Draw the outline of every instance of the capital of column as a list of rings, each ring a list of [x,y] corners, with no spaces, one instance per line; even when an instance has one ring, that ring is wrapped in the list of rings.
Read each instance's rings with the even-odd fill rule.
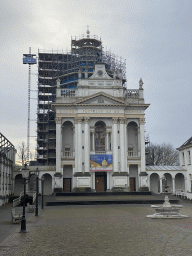
[[[125,122],[125,118],[120,118],[120,124],[124,124]]]
[[[117,124],[118,120],[118,118],[112,118],[114,124]]]
[[[76,116],[74,119],[74,123],[77,124],[78,122],[78,118]]]
[[[88,124],[89,120],[89,117],[84,117],[84,123]]]
[[[75,124],[82,123],[82,117],[78,117],[74,118],[75,122]]]
[[[145,118],[140,118],[139,120],[141,125],[142,123],[144,126],[145,122]]]
[[[55,119],[56,124],[61,124],[61,119],[63,118],[57,117]]]

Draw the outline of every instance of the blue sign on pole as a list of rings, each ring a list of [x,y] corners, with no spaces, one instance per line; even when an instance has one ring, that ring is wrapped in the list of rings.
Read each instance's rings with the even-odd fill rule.
[[[32,54],[23,54],[23,64],[36,64],[37,62],[36,63],[36,58],[33,58],[35,56],[36,57],[36,55]]]

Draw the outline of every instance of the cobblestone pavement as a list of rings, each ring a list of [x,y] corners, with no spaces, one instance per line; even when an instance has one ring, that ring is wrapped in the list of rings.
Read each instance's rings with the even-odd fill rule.
[[[155,219],[147,219],[146,215],[155,213],[149,205],[118,205],[88,206],[67,206],[47,207],[43,210],[39,210],[39,217],[32,215],[27,219],[27,233],[24,234],[20,233],[20,227],[17,228],[0,243],[0,255],[34,256],[37,255],[73,255],[77,256],[96,255],[117,255],[158,256],[162,255],[175,256],[180,255],[185,256],[192,255],[192,204],[188,203],[184,203],[184,207],[180,212],[189,216],[189,218],[183,219],[171,219],[167,220]]]

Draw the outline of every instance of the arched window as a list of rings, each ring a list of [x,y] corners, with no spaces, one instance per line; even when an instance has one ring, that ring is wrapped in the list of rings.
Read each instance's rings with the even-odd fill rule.
[[[95,124],[95,151],[97,152],[101,151],[99,152],[104,152],[105,150],[105,142],[106,130],[106,126],[104,122],[100,121]]]
[[[128,156],[131,157],[137,157],[139,154],[138,149],[139,151],[138,146],[138,128],[136,123],[134,122],[130,122],[128,125]]]

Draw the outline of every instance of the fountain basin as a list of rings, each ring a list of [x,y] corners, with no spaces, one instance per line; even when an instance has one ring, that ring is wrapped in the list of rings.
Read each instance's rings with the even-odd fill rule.
[[[181,215],[179,212],[182,208],[184,206],[180,205],[171,205],[169,202],[168,196],[165,196],[165,201],[163,205],[151,205],[151,206],[155,211],[156,212],[152,215],[147,215],[148,218],[156,218],[167,219],[184,218],[189,217],[185,215]]]

